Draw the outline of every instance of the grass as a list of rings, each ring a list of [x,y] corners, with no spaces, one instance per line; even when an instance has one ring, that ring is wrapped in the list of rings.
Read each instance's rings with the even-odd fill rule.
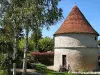
[[[7,75],[7,71],[3,70],[0,70],[0,75]]]
[[[98,74],[74,74],[66,72],[58,72],[48,69],[47,68],[45,65],[41,64],[36,64],[35,67],[37,71],[37,72],[47,75],[100,75]]]
[[[48,73],[45,75],[100,75],[100,74],[75,74],[63,72],[53,72],[55,73],[51,72],[53,73]]]

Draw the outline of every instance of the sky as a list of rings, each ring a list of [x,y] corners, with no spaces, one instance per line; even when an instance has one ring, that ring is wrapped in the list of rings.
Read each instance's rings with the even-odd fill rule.
[[[53,38],[53,35],[61,25],[72,9],[76,4],[84,15],[85,17],[89,22],[94,29],[100,34],[100,0],[61,0],[61,3],[60,1],[58,7],[61,8],[62,8],[63,12],[64,19],[61,20],[56,24],[52,26],[51,25],[49,32],[48,29],[47,31],[45,27],[43,30],[43,37],[47,37],[46,36]],[[100,37],[99,38],[100,40]]]

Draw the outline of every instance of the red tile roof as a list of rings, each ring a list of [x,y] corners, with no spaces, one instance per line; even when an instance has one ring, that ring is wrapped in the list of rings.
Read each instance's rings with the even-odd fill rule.
[[[73,33],[86,33],[99,35],[92,27],[85,17],[84,16],[77,6],[74,6],[73,8],[66,19],[65,20],[61,26],[55,33],[54,35],[59,34]]]

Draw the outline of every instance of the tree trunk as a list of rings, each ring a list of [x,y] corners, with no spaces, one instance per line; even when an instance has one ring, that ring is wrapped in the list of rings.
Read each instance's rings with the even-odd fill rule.
[[[23,71],[22,75],[26,75],[26,74],[27,70],[26,72],[27,66],[27,56],[28,44],[28,35],[29,29],[28,31],[28,26],[26,26],[26,40],[24,52],[23,65]]]
[[[16,54],[17,50],[16,45],[17,47],[16,35],[16,31],[14,29],[14,41],[13,46],[14,44],[13,48],[13,52],[14,50],[13,55],[13,75],[16,75]]]
[[[16,63],[13,63],[13,75],[16,75]]]

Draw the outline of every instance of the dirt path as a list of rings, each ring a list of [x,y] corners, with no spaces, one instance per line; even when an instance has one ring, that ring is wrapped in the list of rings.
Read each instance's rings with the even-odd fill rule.
[[[27,69],[27,75],[43,75],[45,74],[37,73],[36,70],[32,69]],[[16,73],[18,74],[15,75],[22,75],[23,70],[21,69],[16,69]],[[11,71],[12,71],[12,70],[11,69]]]

